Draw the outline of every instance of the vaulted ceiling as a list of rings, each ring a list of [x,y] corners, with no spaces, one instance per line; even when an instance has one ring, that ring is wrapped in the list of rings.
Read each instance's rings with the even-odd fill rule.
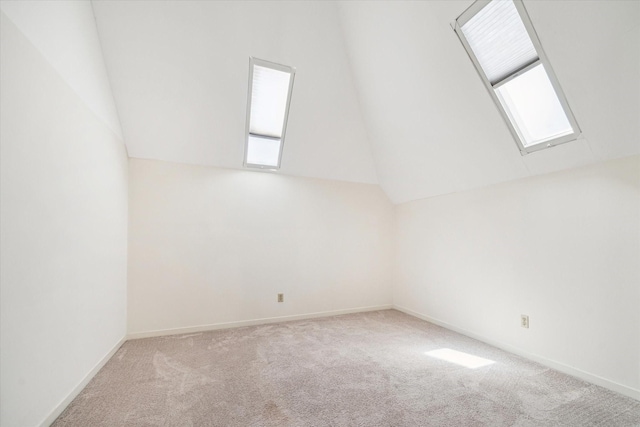
[[[332,3],[242,2],[189,1],[183,2],[126,1],[98,2],[94,6],[105,59],[130,156],[241,169],[243,160],[249,64],[249,56],[297,67],[281,170],[285,174],[371,183],[377,182],[372,152],[363,122],[342,37],[337,7]]]
[[[393,202],[398,203],[640,153],[640,1],[526,1],[527,10],[584,134],[579,140],[522,157],[450,24],[472,1],[286,2],[126,1],[93,1],[93,5],[104,57],[129,156],[231,168],[242,168],[249,56],[294,66],[297,70],[281,170],[283,174],[379,184]]]

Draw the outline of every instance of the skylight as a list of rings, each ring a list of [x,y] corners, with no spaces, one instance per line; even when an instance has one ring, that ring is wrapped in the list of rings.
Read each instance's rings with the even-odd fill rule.
[[[269,62],[255,58],[250,58],[249,86],[244,165],[248,167],[267,169],[278,169],[280,165],[295,72],[294,68]]]
[[[573,140],[579,136],[580,130],[538,39],[521,0],[478,0],[453,23],[454,28],[506,122],[519,147],[521,154],[525,154]]]

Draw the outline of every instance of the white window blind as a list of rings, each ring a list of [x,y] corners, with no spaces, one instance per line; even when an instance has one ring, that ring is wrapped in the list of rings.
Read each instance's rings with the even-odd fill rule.
[[[253,134],[281,138],[283,129],[288,97],[291,74],[262,66],[254,65],[253,73],[251,106],[250,119],[250,127],[249,132]]]
[[[462,31],[489,81],[494,84],[538,59],[538,55],[521,18],[512,1],[508,0],[493,0],[462,26]]]

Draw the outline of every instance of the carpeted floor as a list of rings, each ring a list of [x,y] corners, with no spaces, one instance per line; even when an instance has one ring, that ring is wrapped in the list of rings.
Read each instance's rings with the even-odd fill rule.
[[[640,402],[579,380],[453,332],[393,310],[386,310],[311,320],[130,341],[122,347],[56,421],[55,426],[422,426],[640,426]],[[473,369],[427,355],[440,349],[450,349],[487,359],[495,363]]]

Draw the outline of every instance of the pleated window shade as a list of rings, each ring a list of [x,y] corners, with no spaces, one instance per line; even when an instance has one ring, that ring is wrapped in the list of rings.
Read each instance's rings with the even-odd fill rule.
[[[524,24],[515,6],[511,0],[494,0],[489,3],[461,27],[463,33],[487,78],[492,85],[502,80],[527,65],[538,59],[538,54],[528,34]]]
[[[257,65],[254,65],[253,74],[250,119],[249,133],[251,134],[271,137],[276,138],[281,138],[285,119],[290,82],[291,73],[286,72]]]

